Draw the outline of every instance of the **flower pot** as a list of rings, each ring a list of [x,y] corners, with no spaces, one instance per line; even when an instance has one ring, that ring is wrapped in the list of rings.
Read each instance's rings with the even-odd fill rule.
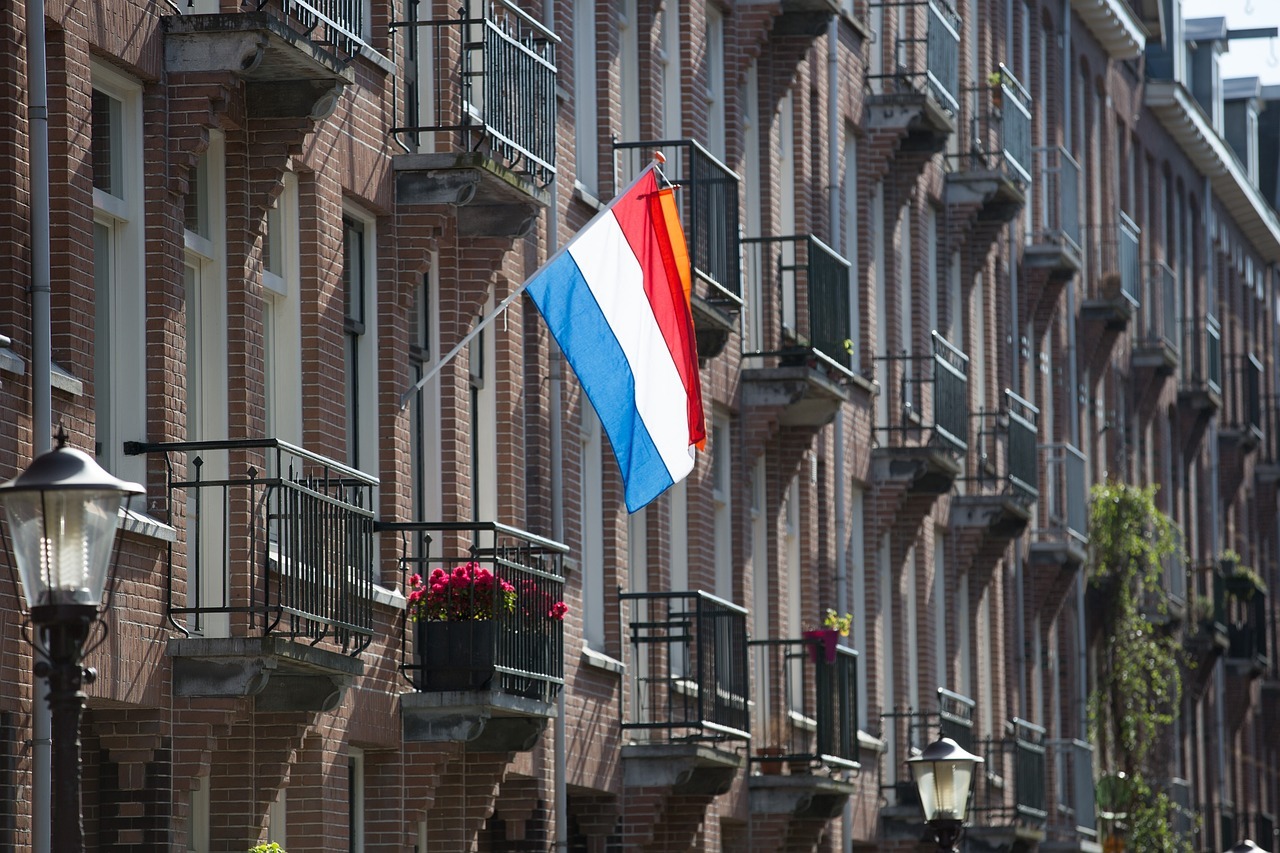
[[[414,658],[418,668],[415,673],[415,686],[418,690],[431,692],[485,689],[490,686],[494,676],[495,623],[492,619],[453,622],[421,621],[415,622],[415,645]]]
[[[780,760],[781,756],[785,754],[784,748],[780,746],[763,746],[756,749],[757,756],[764,758],[778,757],[778,760],[765,760],[758,762],[761,774],[774,775],[782,775],[784,763]]]
[[[838,631],[831,629],[821,629],[817,630],[804,631],[801,636],[810,641],[807,645],[808,652],[812,662],[816,664],[824,661],[829,664],[835,663],[840,635]]]

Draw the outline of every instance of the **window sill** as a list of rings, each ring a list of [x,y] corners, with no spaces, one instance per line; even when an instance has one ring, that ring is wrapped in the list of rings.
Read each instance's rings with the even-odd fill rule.
[[[882,755],[886,750],[886,744],[884,740],[873,736],[863,730],[859,729],[857,733],[858,744],[861,749],[871,751]]]
[[[173,543],[177,541],[177,532],[175,528],[144,513],[122,507],[120,508],[118,527],[123,532],[167,543]]]
[[[598,212],[603,210],[607,206],[581,183],[575,180],[573,186],[573,198]]]
[[[372,593],[371,597],[374,602],[391,608],[397,610],[405,610],[407,607],[407,600],[403,594],[396,590],[384,587],[374,582],[372,589]]]
[[[50,364],[50,379],[51,387],[75,397],[84,396],[83,382],[55,363]],[[8,373],[17,376],[24,376],[27,372],[27,363],[22,357],[6,348],[0,348],[0,372]]]
[[[581,654],[581,661],[584,665],[610,672],[617,675],[625,675],[626,667],[625,663],[601,652],[596,651],[584,644]]]

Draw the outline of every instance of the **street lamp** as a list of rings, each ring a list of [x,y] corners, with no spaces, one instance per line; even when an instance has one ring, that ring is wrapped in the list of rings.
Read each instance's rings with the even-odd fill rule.
[[[1264,849],[1260,847],[1250,839],[1246,839],[1232,846],[1226,853],[1268,853]]]
[[[948,853],[955,850],[966,815],[974,770],[984,759],[966,751],[950,738],[944,737],[929,745],[920,755],[907,760],[917,787],[926,822],[934,831],[939,850]]]
[[[98,617],[108,573],[120,508],[126,498],[143,492],[141,485],[116,479],[83,452],[66,446],[66,435],[60,431],[55,448],[35,459],[21,474],[0,486],[0,503],[5,509],[22,588],[37,635],[31,640],[46,659],[35,664],[36,676],[48,677],[53,757],[52,847],[60,853],[78,853],[84,849],[80,809],[80,720],[85,696],[80,689],[94,680],[95,672],[82,667],[85,643]]]

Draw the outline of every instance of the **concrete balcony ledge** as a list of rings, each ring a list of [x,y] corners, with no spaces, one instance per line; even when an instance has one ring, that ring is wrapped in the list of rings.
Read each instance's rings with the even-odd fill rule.
[[[307,644],[269,635],[264,637],[204,638],[175,638],[168,641],[166,652],[173,659],[174,691],[179,696],[215,698],[253,698],[255,711],[328,711],[339,706],[346,687],[364,672],[363,662],[353,657]]]
[[[1148,34],[1146,29],[1124,0],[1071,0],[1071,7],[1080,17],[1090,32],[1112,59],[1125,60],[1137,58],[1144,51]]]
[[[400,706],[404,739],[409,742],[463,743],[468,751],[499,752],[524,752],[532,749],[556,713],[556,704],[494,690],[414,692],[400,694]]]
[[[933,154],[943,151],[949,138],[955,133],[956,117],[933,97],[925,92],[916,91],[905,85],[901,89],[867,96],[869,124],[874,128],[899,130],[904,134],[899,148],[904,152],[923,154]]]
[[[875,480],[886,482],[906,482],[908,493],[941,495],[948,492],[963,469],[960,460],[953,452],[942,448],[927,446],[894,446],[875,448],[872,455],[872,468]]]
[[[1011,495],[998,494],[994,495],[961,495],[954,498],[951,514],[952,524],[963,527],[980,528],[991,538],[1012,539],[1021,533],[1027,526],[1032,516],[1030,502]]]
[[[675,743],[636,743],[622,746],[624,786],[635,788],[667,788],[676,794],[698,794],[719,795],[727,792],[747,762],[745,752],[700,743],[679,742]]]
[[[785,814],[800,818],[830,819],[840,814],[846,801],[857,788],[852,783],[817,774],[793,775],[789,776],[769,774],[748,777],[750,809],[753,814]]]
[[[779,408],[783,410],[778,420],[782,426],[802,426],[821,427],[831,422],[842,404],[850,401],[850,394],[846,387],[819,368],[806,365],[750,368],[741,372],[744,384],[743,399],[745,406],[764,408]]]
[[[985,168],[962,168],[946,175],[944,198],[947,205],[980,206],[979,221],[995,223],[1007,223],[1015,218],[1026,204],[1027,188],[1005,171]]]
[[[522,236],[532,228],[541,209],[550,203],[549,191],[524,175],[505,167],[495,159],[480,152],[404,153],[393,158],[396,181],[396,201],[398,205],[450,206],[455,209],[461,236]]]

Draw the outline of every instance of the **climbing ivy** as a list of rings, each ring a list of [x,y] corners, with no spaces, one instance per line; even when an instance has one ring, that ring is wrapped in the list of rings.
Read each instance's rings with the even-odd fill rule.
[[[1147,781],[1151,751],[1165,740],[1181,699],[1181,655],[1177,636],[1158,627],[1148,616],[1153,609],[1163,616],[1167,606],[1161,591],[1164,559],[1182,553],[1175,524],[1155,506],[1156,486],[1140,487],[1119,483],[1095,485],[1091,498],[1089,533],[1092,553],[1089,571],[1090,584],[1099,592],[1101,637],[1098,649],[1096,687],[1089,698],[1090,727],[1104,773],[1126,781],[1118,787],[1122,800],[1111,807],[1124,816],[1130,851],[1191,850],[1190,845],[1172,834],[1174,803]]]

